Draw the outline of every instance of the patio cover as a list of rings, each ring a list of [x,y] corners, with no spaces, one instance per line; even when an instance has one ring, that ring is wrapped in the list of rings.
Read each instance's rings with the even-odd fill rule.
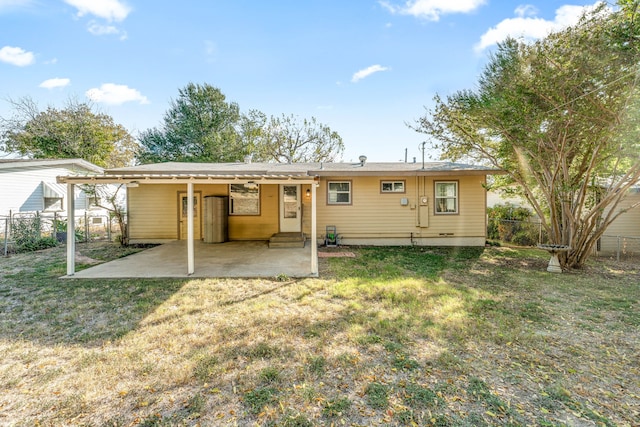
[[[194,274],[195,270],[194,241],[194,225],[193,206],[194,184],[245,184],[249,183],[262,184],[284,184],[288,183],[303,184],[310,184],[311,190],[311,268],[312,275],[318,275],[317,246],[315,238],[317,234],[316,216],[317,177],[308,175],[306,171],[290,171],[286,173],[272,173],[265,171],[250,170],[246,172],[226,173],[217,173],[202,171],[191,173],[187,171],[164,172],[154,171],[136,171],[132,168],[128,170],[124,168],[119,170],[106,171],[103,175],[77,176],[57,176],[58,183],[67,183],[67,194],[73,194],[75,185],[122,184],[130,185],[149,184],[187,184],[187,255],[186,270],[188,275]],[[75,240],[70,238],[67,242],[67,275],[72,277],[75,273]],[[73,213],[75,206],[74,197],[67,197],[67,210]],[[68,228],[68,233],[73,236],[75,232],[75,226],[72,221]]]

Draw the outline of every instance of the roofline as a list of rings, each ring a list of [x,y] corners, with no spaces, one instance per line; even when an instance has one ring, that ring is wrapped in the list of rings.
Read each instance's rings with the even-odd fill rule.
[[[111,174],[113,175],[91,176],[57,176],[57,183],[86,184],[127,184],[131,183],[146,184],[169,184],[196,183],[237,184],[253,182],[259,184],[280,184],[286,182],[294,182],[302,184],[311,184],[316,182],[319,178],[313,176],[303,175],[273,174],[237,174],[233,175],[229,174],[123,174],[119,175]]]
[[[386,170],[384,171],[371,171],[337,170],[333,171],[323,170],[317,170],[309,171],[310,175],[312,173],[318,176],[327,177],[358,176],[453,176],[451,175],[460,176],[481,176],[497,174],[504,174],[504,171],[492,169],[484,170],[477,170],[472,169],[468,170],[427,170],[393,171]]]
[[[96,165],[83,159],[75,158],[69,159],[6,159],[10,161],[0,161],[0,169],[13,169],[27,166],[27,167],[50,166],[66,165],[70,164],[79,166],[85,169],[98,173],[103,173],[106,171],[101,167]]]

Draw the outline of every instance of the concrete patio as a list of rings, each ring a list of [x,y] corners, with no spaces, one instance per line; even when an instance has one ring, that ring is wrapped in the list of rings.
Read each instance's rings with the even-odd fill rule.
[[[280,275],[291,277],[312,277],[311,262],[311,243],[307,241],[304,248],[269,248],[267,241],[237,241],[213,244],[195,241],[195,270],[193,275],[187,275],[187,245],[184,239],[167,243],[118,259],[75,272],[70,278],[157,278],[161,277],[182,278],[229,277],[276,277]]]

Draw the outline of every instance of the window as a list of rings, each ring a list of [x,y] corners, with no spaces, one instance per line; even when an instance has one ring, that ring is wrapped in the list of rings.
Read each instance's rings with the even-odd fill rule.
[[[453,181],[451,182],[435,182],[435,214],[458,214],[458,182]]]
[[[47,211],[62,211],[63,209],[63,198],[53,197],[44,197],[44,210]]]
[[[381,181],[381,192],[386,193],[405,193],[405,181]]]
[[[328,182],[328,204],[351,204],[351,181],[343,181],[341,182]]]
[[[260,188],[258,184],[248,183],[246,184],[230,184],[229,190],[230,200],[230,214],[235,215],[260,215]]]

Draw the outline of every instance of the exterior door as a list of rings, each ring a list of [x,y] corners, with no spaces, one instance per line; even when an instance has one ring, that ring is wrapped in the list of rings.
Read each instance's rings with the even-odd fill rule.
[[[301,232],[301,202],[300,185],[280,185],[280,232]]]
[[[187,193],[179,193],[178,198],[178,214],[179,223],[178,227],[179,231],[179,239],[183,240],[187,239],[188,230],[187,229],[188,226],[187,221],[187,206],[188,202]],[[198,240],[202,238],[201,233],[201,221],[200,217],[201,205],[201,193],[194,193],[194,240]]]

